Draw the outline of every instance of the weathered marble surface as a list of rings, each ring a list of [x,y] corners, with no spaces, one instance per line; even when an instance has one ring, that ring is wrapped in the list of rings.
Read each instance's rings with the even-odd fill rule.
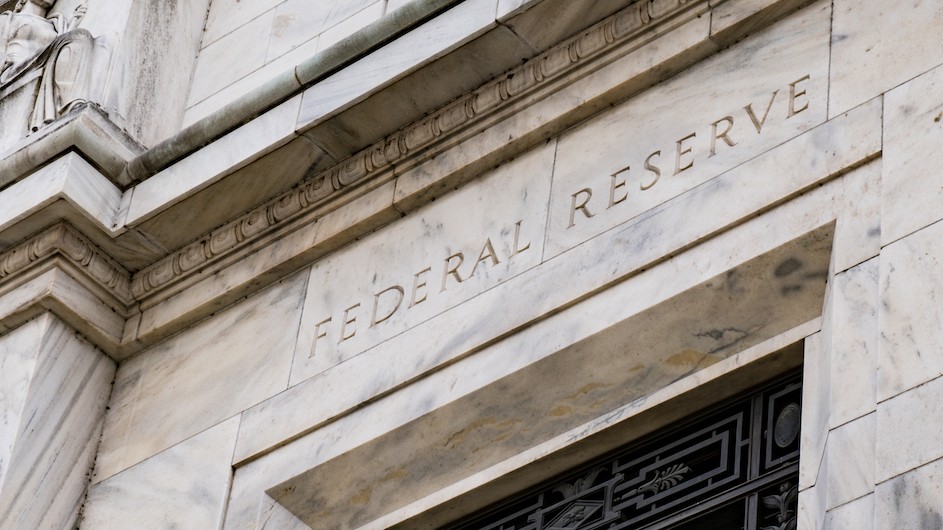
[[[821,463],[822,467],[819,471],[816,484],[811,486],[800,486],[798,501],[798,514],[797,518],[798,528],[813,530],[823,529],[826,515],[827,485],[829,483],[827,457],[827,453]],[[809,408],[803,398],[803,416]],[[800,464],[805,456],[800,456]],[[799,480],[802,481],[802,475]]]
[[[308,530],[312,528],[300,520],[282,506],[270,498],[267,498],[262,501],[259,511],[257,526],[258,530]]]
[[[114,221],[121,203],[122,195],[119,189],[78,154],[69,153],[38,170],[27,178],[13,184],[0,192],[0,228],[6,237],[13,237],[11,228],[22,222],[30,223],[32,217],[50,207],[58,207],[57,202],[64,201],[75,210],[74,218],[86,223],[90,222],[106,232],[111,232],[115,225]],[[48,226],[49,220],[37,219],[35,229],[27,231],[24,235],[30,235]],[[0,241],[0,249],[16,240]]]
[[[885,247],[880,256],[881,303],[879,316],[881,333],[878,352],[878,400],[884,400],[943,374],[943,356],[938,353],[943,340],[943,311],[940,304],[941,288],[943,284],[943,255],[940,251],[943,223],[937,223]]]
[[[845,180],[843,198],[845,215],[838,222],[836,228],[836,250],[832,274],[840,273],[878,256],[881,250],[881,210],[880,191],[882,184],[882,158],[876,158],[852,171],[854,177]],[[862,107],[878,108],[880,100],[873,100]]]
[[[266,12],[274,8],[285,0],[256,0],[252,2],[247,2],[240,0],[211,0],[203,36],[202,47],[206,47],[220,38],[251,21],[256,19]]]
[[[373,521],[368,528],[438,528],[441,523],[454,518],[460,513],[474,510],[474,504],[480,507],[519,490],[523,483],[534,484],[623,444],[627,441],[668,424],[676,416],[701,407],[704,403],[732,395],[760,380],[793,369],[801,363],[801,339],[820,328],[821,320],[815,319],[709,366],[704,366],[648,395],[643,399],[637,399],[606,414],[530,448],[524,449],[511,457]]]
[[[247,77],[268,77],[298,65],[339,40],[381,17],[386,10],[386,2],[379,0],[350,0],[312,3],[306,0],[265,0],[254,2],[249,6],[230,0],[218,0],[211,3],[188,104],[186,122],[191,123],[215,108],[220,108],[246,93],[249,86],[257,83],[245,83]]]
[[[366,2],[362,8],[342,20],[336,21],[336,24],[325,29],[318,37],[318,51],[326,50],[340,41],[375,21],[388,12],[389,7],[382,1],[372,3]]]
[[[943,422],[937,421],[943,397],[943,378],[938,378],[878,404],[876,426],[877,434],[875,479],[879,483],[911,470],[923,464],[943,457]]]
[[[943,50],[932,37],[943,24],[943,5],[937,0],[916,0],[908,2],[886,2],[867,0],[836,0],[832,34],[829,116],[834,116],[868,100],[938,65],[943,63]]]
[[[663,283],[656,274],[639,276],[573,308],[572,313],[538,328],[543,334],[522,332],[507,343],[496,344],[493,356],[480,351],[452,373],[452,384],[422,379],[388,400],[403,402],[399,407],[379,402],[295,442],[288,452],[313,464],[323,458],[316,467],[270,489],[268,493],[309,524],[354,528],[445,487],[633,400],[644,400],[646,395],[674,381],[819,315],[831,243],[830,231],[822,231],[788,243],[669,298],[651,297],[647,285]],[[675,267],[692,272],[706,265],[681,258],[661,269],[662,275]],[[398,427],[407,417],[394,418],[391,408],[416,414],[438,405],[431,412]],[[520,369],[494,381],[500,360]],[[330,455],[365,437],[369,441],[331,459]],[[611,326],[586,337],[587,328]],[[698,276],[717,270],[710,267],[698,271]],[[576,314],[593,325],[576,322]],[[330,480],[332,488],[316,487]],[[648,303],[652,308],[634,312]]]
[[[394,81],[421,64],[444,54],[462,44],[471,40],[495,25],[495,15],[497,0],[467,0],[393,42],[308,88],[304,93],[297,124],[298,130],[304,130],[362,98],[371,91],[376,90]]]
[[[36,359],[35,346],[39,339],[42,324],[38,321],[33,321],[14,330],[0,339],[0,347],[3,354],[0,358],[0,486],[2,486],[7,471],[11,466],[11,458],[14,446],[19,434],[19,428],[23,415],[31,380],[35,369]]]
[[[612,296],[638,293],[615,290],[614,282],[647,267],[660,266],[662,258],[676,253],[687,254],[756,215],[751,236],[738,232],[745,242],[837,219],[827,316],[818,357],[812,346],[807,367],[812,399],[824,405],[809,423],[822,428],[818,435],[809,431],[810,441],[802,440],[812,458],[803,457],[803,524],[866,528],[855,523],[870,506],[872,496],[858,497],[874,482],[864,443],[870,430],[883,430],[867,424],[883,419],[891,432],[875,451],[895,454],[889,461],[897,470],[883,470],[893,475],[874,498],[881,498],[887,515],[881,521],[889,528],[897,527],[897,520],[916,528],[935,523],[935,518],[916,519],[923,501],[935,507],[935,474],[911,497],[919,500],[899,501],[896,488],[903,489],[919,481],[910,480],[934,464],[900,475],[901,470],[939,456],[940,436],[928,422],[940,397],[927,390],[942,370],[934,353],[938,342],[934,312],[926,309],[935,307],[936,261],[922,256],[935,250],[937,189],[933,177],[908,178],[911,174],[934,174],[933,158],[925,155],[936,147],[935,111],[939,108],[937,73],[934,72],[892,91],[886,98],[869,99],[848,114],[741,165],[627,222],[626,225],[595,236],[585,249],[559,254],[567,263],[535,265],[535,273],[523,272],[510,287],[470,299],[466,310],[452,312],[448,318],[432,317],[364,354],[362,359],[325,377],[315,377],[271,398],[267,398],[288,384],[291,351],[297,349],[291,338],[274,337],[275,330],[248,331],[240,336],[247,345],[256,340],[281,341],[282,349],[272,369],[280,373],[259,385],[268,388],[267,394],[247,383],[239,387],[248,392],[260,391],[252,400],[241,394],[234,399],[205,378],[198,383],[209,388],[210,404],[189,396],[203,395],[186,369],[217,375],[217,367],[222,366],[222,379],[239,370],[220,352],[211,353],[205,364],[188,364],[175,350],[185,350],[181,345],[197,334],[149,352],[164,360],[148,368],[162,384],[152,383],[145,393],[156,392],[158,400],[146,401],[144,420],[125,418],[129,431],[141,427],[158,442],[126,461],[136,461],[156,447],[179,442],[197,424],[204,428],[211,418],[210,408],[226,408],[231,415],[256,402],[244,416],[234,460],[239,464],[237,475],[244,478],[233,490],[235,525],[248,513],[258,514],[258,495],[302,466],[370,442],[370,437],[396,428],[439,403],[448,406],[450,397],[434,393],[464,376],[445,366],[434,382],[415,381],[415,391],[398,390],[405,383],[453,362],[455,367],[482,366],[480,378],[467,383],[493,384],[486,368],[524,369],[523,355],[513,361],[522,364],[512,365],[508,352],[518,353],[536,344],[535,350],[549,350],[592,330],[588,327],[570,325],[590,304],[581,304],[586,293],[612,289]],[[298,250],[330,237],[333,218],[290,236],[269,248],[259,247],[241,270],[205,278],[191,291],[154,310],[143,323],[148,334],[204,302],[210,294],[226,291],[231,285],[247,285],[268,272],[273,255],[300,262],[311,257]],[[674,277],[700,274],[679,266],[684,260],[668,259],[676,269],[648,293],[653,301],[676,287]],[[213,344],[210,338],[196,343],[212,351],[214,348],[236,350],[240,361],[262,372],[271,367],[241,349],[243,344]],[[360,206],[378,206],[369,213],[388,212],[393,215],[391,187],[384,187]],[[267,455],[245,463],[295,435],[312,443],[306,457],[295,459],[303,443],[275,451],[284,456]],[[150,460],[100,483],[131,488]],[[278,504],[262,510],[263,519],[273,528],[296,523]],[[882,102],[886,124],[883,161],[873,161],[844,174],[848,167],[857,166],[876,156],[881,147]],[[417,363],[390,366],[383,361],[405,351],[416,354]],[[549,292],[541,276],[566,279],[575,285],[560,285],[565,294]],[[881,391],[873,390],[879,333],[889,331],[880,339]],[[746,141],[731,146],[717,138],[718,154],[708,162],[721,164],[722,149],[749,148]],[[184,403],[169,409],[177,416],[164,422],[158,403]],[[198,434],[152,458],[157,461],[210,431]],[[607,307],[635,307],[610,299],[592,315],[603,315]],[[181,185],[198,189],[203,182],[181,173]],[[336,221],[338,227],[356,217],[356,213],[344,210]],[[261,317],[262,310],[245,318],[282,324],[272,315]],[[871,259],[880,249],[882,227],[886,243],[893,242],[879,259]],[[878,222],[883,200],[884,216],[898,216],[899,224]],[[350,271],[338,265],[328,277],[339,278]],[[378,400],[364,409],[370,412],[349,412],[367,400]],[[455,343],[442,340],[444,330],[455,330]],[[292,307],[288,318],[295,327],[300,307]],[[324,435],[305,435],[310,429],[323,424]],[[871,414],[879,397],[885,412]],[[883,198],[879,192],[883,167],[886,185]],[[245,381],[248,375],[240,373],[227,379]],[[929,227],[901,240],[901,237],[929,224]],[[876,297],[878,273],[881,281],[880,300]],[[606,198],[605,186],[593,198]],[[496,140],[505,130],[487,133]],[[303,286],[291,295],[300,300]],[[470,159],[485,151],[464,153]],[[764,127],[775,125],[773,113]],[[697,159],[690,173],[703,166]],[[402,508],[420,510],[414,502]],[[414,253],[404,248],[402,255],[411,257]],[[211,527],[216,521],[198,519]],[[833,427],[825,447],[825,433]],[[386,423],[372,421],[378,414]],[[892,510],[910,510],[910,516]],[[813,108],[790,119],[797,120]],[[157,431],[167,426],[170,434]],[[697,117],[697,110],[685,114]]]
[[[16,146],[27,134],[29,119],[35,101],[33,95],[37,89],[39,82],[38,77],[34,75],[31,81],[12,90],[14,86],[7,87],[1,92],[0,107],[0,120],[4,125],[0,133],[0,153],[5,153]]]
[[[275,16],[266,51],[266,63],[286,53],[295,47],[313,38],[317,38],[319,34],[373,4],[382,4],[381,0],[346,0],[339,2],[312,3],[308,0],[286,0],[274,10]]]
[[[145,529],[207,529],[218,528],[224,510],[232,473],[229,462],[239,420],[233,417],[169,448],[93,486],[90,490],[83,515],[82,528],[106,530]]]
[[[324,373],[299,384],[247,413],[244,433],[237,445],[237,461],[315,426],[419,376],[433,368],[475,351],[495,339],[527,326],[593,292],[649,266],[699,240],[740,223],[777,202],[870,157],[879,149],[880,106],[871,104],[798,137],[700,187],[665,204],[624,227],[609,232],[504,283],[353,358]],[[783,237],[804,225],[807,231],[855,211],[854,192],[873,175],[869,170],[849,172],[843,180],[827,184],[805,201],[796,201],[776,215],[761,217],[766,238]],[[835,254],[859,247],[858,233],[867,238],[868,226],[859,226],[857,232],[848,227],[847,237],[836,241]],[[409,351],[411,363],[388,363],[387,358]],[[569,278],[554,289],[546,289],[545,278]],[[757,174],[768,175],[769,183],[759,189],[753,186]],[[703,212],[700,224],[686,222],[691,211]],[[796,159],[809,164],[798,174],[793,171]],[[450,341],[441,341],[443,329],[450,330]],[[846,185],[853,194],[844,196]]]
[[[547,256],[552,256],[628,220],[688,190],[825,120],[827,98],[829,5],[821,2],[702,62],[674,78],[561,136],[555,166]]]
[[[463,369],[462,374],[479,374],[483,377],[495,377],[487,375],[499,366],[507,370],[514,370],[516,366],[525,366],[533,360],[520,355],[525,352],[539,353],[543,347],[537,350],[537,345],[545,343],[550,352],[558,349],[555,338],[546,343],[540,339],[542,333],[548,333],[548,328],[553,330],[548,337],[557,337],[565,343],[575,340],[570,333],[584,333],[574,327],[574,323],[580,322],[580,326],[596,326],[598,319],[584,318],[588,314],[598,314],[579,308],[574,308],[575,313],[561,313],[560,317],[526,329],[506,340],[512,341],[507,347],[518,353],[511,356],[501,353],[507,350],[495,350],[493,362],[483,355],[485,350],[469,358],[468,362],[484,363],[481,369]],[[318,431],[317,436],[310,439],[312,446],[292,456],[283,449],[273,454],[271,459],[263,459],[248,465],[245,472],[250,477],[258,473],[265,474],[273,466],[272,459],[286,459],[282,464],[287,473],[299,467],[298,457],[311,458],[326,458],[343,447],[337,444],[354,444],[360,436],[369,436],[371,431],[382,432],[388,427],[377,424],[378,416],[371,421],[364,419],[366,413],[361,411],[343,424]],[[741,246],[744,241],[767,241],[777,233],[784,237],[789,230],[796,229],[795,225],[779,222],[775,219],[790,219],[799,220],[805,217],[804,211],[814,214],[808,223],[822,222],[813,219],[823,219],[829,215],[823,205],[832,203],[831,193],[840,188],[840,183],[835,183],[839,185],[819,188],[818,193],[806,195],[806,200],[790,204],[774,218],[759,218],[750,224],[752,230],[757,230],[757,236],[742,234],[729,236],[731,244],[737,244],[737,252],[725,251],[703,247],[696,247],[704,253],[704,257],[720,255],[732,257],[741,252],[750,252]],[[264,436],[274,439],[278,430],[283,429],[291,418],[263,411],[261,407],[271,407],[272,411],[295,411],[307,415],[316,408],[324,410],[330,406],[314,396],[332,395],[342,397],[341,393],[332,391],[322,385],[317,392],[312,385],[306,394],[286,393],[260,407],[260,414],[247,426],[246,433],[253,437]],[[421,393],[414,398],[407,398],[411,408],[421,403],[423,407],[431,405],[430,398],[441,399],[441,388],[451,388],[454,380],[468,385],[471,389],[484,383],[476,379],[468,380],[466,375],[431,386],[428,394]],[[666,278],[687,277],[674,267],[681,267],[689,272],[698,268],[684,267],[683,261],[673,264],[664,281],[640,279],[629,284],[638,287],[644,285],[661,292],[675,288],[675,282]],[[641,294],[636,292],[626,292],[625,294],[615,293],[610,294],[620,300],[642,304],[651,303],[658,296]],[[352,390],[351,384],[359,380],[364,372],[361,367],[358,377],[338,378],[338,385],[342,381],[345,394]],[[612,304],[600,302],[598,315],[612,318]],[[406,421],[409,417],[398,420],[388,413],[382,416],[383,421]],[[391,410],[396,410],[398,416],[406,411],[405,407],[393,406]],[[308,397],[305,402],[292,403],[282,398],[300,399]],[[396,368],[398,363],[384,367],[384,373]],[[414,338],[405,342],[414,345],[422,343]],[[509,307],[509,313],[502,315],[505,319],[517,310]],[[359,403],[362,399],[353,395],[352,400]],[[508,364],[512,361],[520,361],[522,365]],[[575,320],[571,315],[583,315]],[[822,201],[815,201],[814,197],[820,197]],[[713,261],[712,266],[721,265]],[[239,507],[239,514],[245,508]],[[325,440],[321,444],[315,440]]]
[[[823,309],[823,330],[805,339],[804,344],[803,377],[803,387],[800,444],[801,450],[799,484],[800,490],[816,489],[806,495],[814,494],[817,501],[815,505],[821,504],[821,509],[807,515],[824,516],[827,481],[826,445],[828,433],[828,403],[830,391],[830,378],[831,354],[828,342],[831,332],[829,320],[832,302],[830,296],[826,299]]]
[[[84,335],[99,345],[111,355],[115,355],[116,345],[121,341],[126,319],[88,287],[91,281],[80,281],[56,266],[63,264],[63,260],[47,261],[42,267],[31,269],[30,275],[36,275],[24,282],[8,283],[0,290],[0,332],[5,332],[49,310],[55,311],[56,316],[75,329],[80,329]]]
[[[95,482],[99,482],[283,390],[287,385],[307,275],[300,272],[236,306],[230,308],[122,364],[116,378],[114,393],[106,420],[103,441],[96,465]]]
[[[939,185],[943,177],[943,167],[940,162],[939,146],[943,143],[943,65],[888,92],[885,96],[884,133],[881,233],[883,244],[888,244],[943,218],[943,188]],[[939,21],[943,24],[943,7]]]
[[[359,237],[402,216],[393,206],[393,182],[386,182],[373,189],[365,190],[363,194],[318,219],[318,223],[311,223],[274,241],[260,241],[249,247],[236,266],[226,268],[214,274],[193,278],[184,290],[154,306],[143,310],[136,336],[155,341],[167,336],[169,330],[177,329],[205,316],[208,308],[222,309],[240,298],[266,277],[279,277],[296,268],[301,260],[324,255]]]
[[[567,451],[574,445],[591,437],[596,441],[583,451],[600,453],[623,444],[627,437],[638,436],[709,400],[733,394],[761,379],[794,366],[800,361],[792,356],[769,355],[817,330],[821,320],[817,319],[714,364],[703,363],[687,375],[667,385],[643,399],[634,400],[622,407],[531,448],[522,449],[512,457],[433,493],[370,524],[368,528],[386,528],[407,520],[405,528],[432,528],[434,523],[413,524],[415,516],[455,501],[463,504],[464,495],[475,491],[475,502],[480,502],[478,490],[485,487],[488,492],[508,474],[540,461],[528,474],[531,481],[537,482],[586,458],[588,453]],[[387,402],[382,406],[390,407],[391,415],[401,414],[409,407],[416,408],[415,403],[433,401],[436,389],[450,388],[450,392],[465,391],[457,387],[476,374],[485,374],[498,365],[514,364],[505,368],[510,372],[533,361],[533,355],[508,355],[511,351],[525,353],[521,346],[532,343],[541,350],[559,347],[555,340],[568,341],[575,331],[560,324],[570,321],[575,314],[584,314],[584,308],[575,308],[571,314],[563,314],[508,344],[497,345],[436,375],[421,389],[403,396],[394,403]],[[226,528],[254,528],[260,502],[264,508],[269,501],[267,496],[260,501],[259,492],[297,471],[298,456],[331,449],[326,447],[320,450],[305,449],[297,456],[272,454],[237,468]],[[518,487],[511,481],[489,495],[493,500],[501,497],[501,488],[509,493]],[[484,383],[477,376],[467,382],[468,390]],[[599,301],[599,307],[589,312],[601,314],[608,299]],[[665,407],[662,412],[643,420],[647,411],[658,411]],[[344,434],[334,442],[348,443]],[[365,418],[385,416],[367,412]],[[359,429],[351,426],[350,433],[355,435]],[[375,431],[383,433],[384,426],[378,426]],[[722,385],[711,385],[718,380],[725,381]],[[749,367],[737,376],[740,367]],[[426,432],[439,433],[436,428]]]
[[[874,491],[876,421],[875,414],[869,414],[831,430],[828,435],[827,450],[828,476],[826,509],[831,509],[867,495]]]
[[[321,33],[295,45],[278,56],[268,57],[265,64],[235,81],[220,88],[216,92],[202,100],[189,106],[184,115],[184,126],[190,125],[257,89],[276,76],[292,71],[295,67],[382,17],[385,11],[383,1],[373,3],[326,29]],[[229,6],[225,11],[245,16],[258,6],[265,7],[265,2],[254,3],[251,7],[243,7],[245,2],[222,1],[218,0],[212,5],[225,4]],[[210,29],[208,25],[206,39],[210,34]],[[210,17],[214,17],[214,10],[210,11]],[[208,42],[204,38],[204,46]]]
[[[881,484],[876,489],[874,503],[874,529],[936,529],[943,528],[943,460],[937,460]]]
[[[270,10],[254,18],[244,25],[223,36],[201,50],[194,72],[189,94],[188,107],[198,103],[225,87],[264,65],[266,58],[266,46],[259,43],[267,43],[272,31],[275,17],[275,10]]]
[[[503,166],[470,186],[461,189],[337,252],[313,265],[292,370],[291,384],[295,384],[340,363],[537,265],[541,260],[555,143],[550,142]]]
[[[276,77],[291,71],[300,63],[316,54],[320,47],[320,39],[313,39],[300,45],[283,55],[238,79],[197,103],[190,105],[184,113],[183,126],[187,127],[193,124],[239,99],[262,87]]]
[[[172,136],[180,130],[197,62],[196,52],[199,48],[210,0],[190,0],[186,2],[167,2],[159,0],[112,0],[108,2],[89,2],[88,27],[107,37],[121,35],[113,72],[107,72],[107,68],[100,68],[98,76],[105,77],[111,82],[110,90],[102,104],[107,109],[117,109],[118,121],[131,135],[144,144],[151,146]]]
[[[825,518],[824,527],[829,530],[870,530],[873,528],[880,528],[875,526],[874,507],[874,495],[869,495],[828,511]]]
[[[833,428],[874,411],[876,407],[876,388],[877,356],[880,328],[878,316],[879,310],[878,258],[874,258],[862,264],[835,275],[832,285],[833,299],[830,316],[832,320],[832,346],[829,379],[830,383],[829,416],[829,426]]]
[[[188,196],[208,186],[220,178],[290,141],[294,136],[294,120],[301,102],[301,96],[295,96],[209,145],[156,174],[133,189],[126,215],[118,224],[137,224],[179,202]]]
[[[482,162],[496,163],[508,154],[514,144],[528,144],[527,139],[550,137],[574,122],[574,116],[590,117],[592,109],[613,104],[634,92],[653,85],[697,59],[716,51],[716,46],[709,38],[709,19],[686,13],[682,24],[670,31],[655,27],[651,42],[642,35],[629,40],[629,50],[612,62],[558,87],[544,99],[516,110],[513,118],[493,124],[458,145],[415,167],[408,166],[397,171],[397,206],[406,211],[411,211],[442,190],[449,189],[486,169]],[[574,106],[574,101],[587,107]]]
[[[61,528],[74,527],[85,493],[99,440],[102,422],[114,375],[114,363],[50,313],[46,313],[0,338],[0,503],[0,528]]]

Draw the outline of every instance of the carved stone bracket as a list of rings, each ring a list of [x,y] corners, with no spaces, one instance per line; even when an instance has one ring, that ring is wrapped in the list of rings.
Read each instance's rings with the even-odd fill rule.
[[[651,29],[653,25],[663,23],[682,12],[704,3],[687,0],[647,0],[637,2],[499,77],[483,85],[448,105],[409,125],[336,165],[307,179],[288,191],[135,274],[131,290],[140,299],[179,280],[191,271],[216,261],[296,219],[310,214],[351,186],[365,182],[389,170],[393,165],[424,154],[450,137],[480,124],[500,110],[520,104],[543,88],[612,51],[622,47]]]

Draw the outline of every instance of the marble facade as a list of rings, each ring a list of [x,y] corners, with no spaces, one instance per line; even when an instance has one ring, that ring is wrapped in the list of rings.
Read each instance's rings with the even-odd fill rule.
[[[943,51],[935,30],[943,25],[943,0],[892,3],[863,0],[347,0],[312,6],[302,1],[29,0],[1,3],[0,70],[23,67],[0,91],[0,529],[436,529],[791,369],[804,373],[796,529],[943,529],[943,424],[935,420],[943,402],[942,248],[936,250],[943,212]],[[57,29],[48,43],[5,28],[14,20]],[[38,127],[29,120],[39,107],[58,109]],[[23,64],[24,37],[33,53]]]

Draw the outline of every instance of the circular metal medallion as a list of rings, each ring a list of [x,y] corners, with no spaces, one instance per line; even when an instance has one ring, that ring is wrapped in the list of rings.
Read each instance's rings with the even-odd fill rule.
[[[800,429],[800,407],[794,403],[789,403],[780,413],[776,421],[774,432],[774,442],[781,448],[787,447],[795,441]]]

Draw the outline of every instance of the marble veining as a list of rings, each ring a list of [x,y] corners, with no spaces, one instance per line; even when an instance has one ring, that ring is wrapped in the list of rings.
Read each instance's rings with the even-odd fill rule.
[[[0,528],[63,528],[75,524],[81,502],[84,498],[114,374],[114,362],[76,335],[75,331],[47,312],[0,339],[0,355],[5,379],[16,377],[16,384],[10,387],[20,395],[2,394],[0,400],[3,423],[0,427]]]
[[[105,423],[105,434],[96,465],[95,481],[98,482],[231,416],[286,388],[300,315],[307,274],[301,272],[230,308],[122,364],[116,377],[114,394]]]
[[[231,473],[229,460],[239,419],[233,417],[169,448],[95,485],[90,489],[82,523],[83,528],[116,528],[137,529],[154,528],[209,529],[218,528],[229,488]]]

